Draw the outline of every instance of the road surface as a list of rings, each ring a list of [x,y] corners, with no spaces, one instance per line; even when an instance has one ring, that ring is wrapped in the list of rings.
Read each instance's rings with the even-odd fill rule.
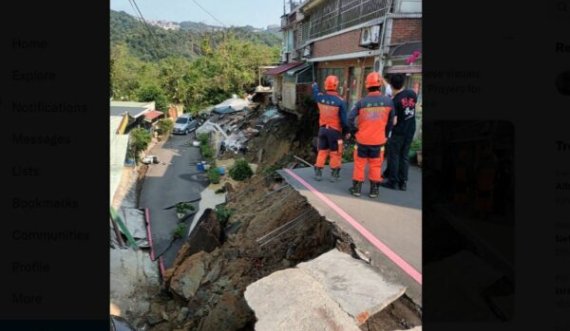
[[[334,183],[329,182],[330,170],[326,169],[323,173],[323,181],[313,180],[313,167],[280,170],[279,173],[301,194],[307,198],[311,205],[330,221],[335,223],[344,231],[350,234],[358,248],[365,251],[386,278],[406,286],[408,296],[421,306],[422,262],[422,209],[421,169],[411,166],[407,191],[392,190],[381,187],[379,200],[368,198],[369,182],[363,184],[361,198],[353,197],[348,190],[352,184],[351,176],[353,167],[352,163],[342,164],[341,181]]]
[[[194,134],[180,136],[174,135],[165,143],[159,143],[150,151],[148,155],[157,155],[160,163],[150,165],[144,180],[140,196],[139,207],[148,209],[150,222],[151,233],[155,255],[160,255],[164,251],[162,263],[165,268],[169,268],[174,260],[177,252],[183,243],[182,239],[175,240],[170,248],[168,248],[173,239],[173,232],[179,224],[175,208],[169,208],[180,202],[186,202],[200,198],[200,194],[208,184],[207,178],[197,171],[195,164],[202,159],[198,148],[192,146]],[[192,217],[185,221],[187,226]]]

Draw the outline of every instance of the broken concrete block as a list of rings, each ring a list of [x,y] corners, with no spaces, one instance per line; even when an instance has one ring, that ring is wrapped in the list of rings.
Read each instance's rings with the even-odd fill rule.
[[[175,271],[170,282],[170,290],[183,298],[187,300],[194,296],[200,285],[204,276],[205,276],[210,257],[208,253],[204,252],[199,252],[186,259]]]
[[[363,324],[367,319],[383,309],[403,295],[406,289],[405,287],[387,282],[384,278],[365,263],[337,250],[334,249],[310,261],[301,263],[296,267],[306,272],[323,285],[328,295],[341,306],[343,310],[353,317],[358,325]]]
[[[269,276],[250,284],[245,291],[244,295],[249,306],[254,310],[257,320],[255,331],[271,331],[284,330],[311,331],[315,330],[330,331],[336,330],[353,331],[359,330],[354,321],[336,302],[331,299],[321,284],[303,270],[295,268],[275,272]]]

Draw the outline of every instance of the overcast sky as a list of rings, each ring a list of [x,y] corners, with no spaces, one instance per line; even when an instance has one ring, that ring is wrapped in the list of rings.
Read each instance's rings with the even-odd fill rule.
[[[280,17],[283,13],[283,0],[135,0],[145,19],[156,20],[164,20],[177,22],[186,21],[202,22],[211,25],[221,25],[217,20],[221,21],[227,26],[241,26],[250,25],[259,28],[264,28],[270,25],[280,24]],[[129,0],[110,0],[111,9],[119,11],[124,11],[134,16],[136,12],[131,5]],[[289,8],[289,1],[287,0],[287,11]],[[205,9],[203,11],[195,2]],[[207,13],[208,11],[212,16]]]

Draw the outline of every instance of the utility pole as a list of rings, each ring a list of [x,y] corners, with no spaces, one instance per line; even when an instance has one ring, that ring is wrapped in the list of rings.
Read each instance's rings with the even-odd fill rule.
[[[389,17],[390,19],[392,4],[393,0],[388,0],[387,3],[387,8],[386,13],[384,17],[384,21],[382,24],[382,28],[380,40],[379,51],[380,51],[379,58],[380,62],[379,69],[379,73],[382,73],[383,71],[384,66],[385,62],[384,49],[384,42],[386,37],[386,33]]]

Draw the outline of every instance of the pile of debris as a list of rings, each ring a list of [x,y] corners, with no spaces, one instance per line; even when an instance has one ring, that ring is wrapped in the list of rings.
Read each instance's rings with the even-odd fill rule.
[[[254,103],[248,103],[247,107],[243,105],[244,99],[230,99],[225,102],[213,108],[207,121],[195,131],[197,135],[204,134],[209,134],[212,139],[217,156],[222,157],[227,150],[235,154],[245,154],[249,151],[248,143],[252,138],[257,137],[263,132],[280,123],[286,116],[278,110],[277,106],[271,106],[267,108],[262,107]],[[241,109],[231,103],[236,103],[236,101],[241,101]]]

